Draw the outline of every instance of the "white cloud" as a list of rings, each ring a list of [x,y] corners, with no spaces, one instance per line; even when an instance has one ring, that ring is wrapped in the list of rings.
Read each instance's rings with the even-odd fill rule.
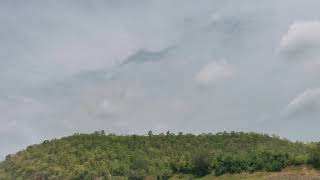
[[[206,65],[196,74],[195,78],[194,78],[197,83],[204,85],[210,85],[215,84],[224,80],[228,79],[232,77],[234,73],[234,70],[232,66],[225,61],[223,60],[219,60],[221,61],[213,61]]]
[[[300,22],[296,22],[292,24],[289,28],[288,32],[282,37],[280,44],[280,50],[282,53],[295,55],[296,54],[307,53],[311,52],[316,49],[316,50],[320,50],[320,22],[318,21],[302,21]]]
[[[98,108],[98,112],[99,114],[110,115],[115,115],[119,113],[120,113],[121,108],[113,102],[110,102],[110,101],[106,99],[102,101]]]
[[[314,88],[312,89],[308,89],[296,97],[289,103],[285,109],[284,108],[283,115],[286,117],[290,117],[298,115],[302,115],[306,113],[308,114],[317,112],[319,111],[320,113],[320,88]]]
[[[214,14],[211,14],[207,21],[207,24],[206,22],[205,26],[209,26],[218,22],[222,20],[222,19],[221,15],[217,13],[212,13]]]

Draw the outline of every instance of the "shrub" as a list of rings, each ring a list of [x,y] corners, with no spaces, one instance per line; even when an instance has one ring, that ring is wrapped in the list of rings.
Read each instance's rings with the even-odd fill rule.
[[[248,170],[248,162],[244,160],[233,158],[235,157],[230,156],[226,156],[226,157],[221,156],[219,157],[218,157],[216,162],[214,166],[214,171],[217,176],[227,173],[233,174],[234,173],[240,173],[240,172]]]
[[[248,168],[252,171],[263,170],[274,172],[275,171],[279,171],[286,167],[289,161],[289,157],[288,154],[284,153],[278,153],[264,152],[260,152],[256,154],[254,154],[251,158],[250,167]]]
[[[309,151],[309,165],[310,163],[313,167],[317,168],[320,168],[320,143],[316,143],[318,144],[314,144],[310,146]]]
[[[211,173],[212,168],[211,167],[211,162],[210,158],[209,153],[203,152],[199,152],[194,155],[191,162],[192,167],[192,171],[194,175],[199,176],[203,176]]]

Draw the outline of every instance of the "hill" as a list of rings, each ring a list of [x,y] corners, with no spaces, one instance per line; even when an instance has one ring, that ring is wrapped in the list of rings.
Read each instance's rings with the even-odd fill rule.
[[[202,177],[210,174],[216,176],[245,172],[267,171],[280,171],[287,167],[305,165],[309,163],[317,164],[319,160],[318,149],[312,148],[316,144],[306,144],[299,142],[294,142],[274,136],[270,136],[265,134],[234,132],[225,132],[214,134],[203,134],[197,135],[180,133],[176,135],[169,132],[165,134],[153,135],[151,131],[146,135],[137,135],[119,136],[112,134],[105,135],[103,130],[92,134],[77,134],[59,139],[47,140],[40,144],[36,145],[31,145],[24,150],[12,155],[8,155],[4,161],[0,163],[0,179],[108,179],[116,177],[129,177],[129,179],[142,179],[147,176],[157,177],[159,179],[167,179],[173,176],[182,176],[186,175],[194,177]]]

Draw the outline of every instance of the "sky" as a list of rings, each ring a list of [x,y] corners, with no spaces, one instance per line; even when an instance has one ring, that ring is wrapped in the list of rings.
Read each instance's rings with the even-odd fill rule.
[[[195,2],[190,0],[125,0],[89,1],[82,0],[66,1],[13,1],[5,0],[0,3],[0,159],[29,145],[48,139],[57,138],[79,132],[87,133],[104,129],[107,133],[126,134],[146,134],[150,129],[156,133],[169,131],[173,132],[202,133],[226,131],[250,131],[274,134],[293,140],[306,141],[319,141],[320,137],[319,125],[320,105],[320,1],[316,0],[222,0],[204,0]]]

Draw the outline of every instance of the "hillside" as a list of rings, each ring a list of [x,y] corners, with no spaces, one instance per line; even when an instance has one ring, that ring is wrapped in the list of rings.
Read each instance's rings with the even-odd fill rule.
[[[209,176],[201,177],[196,177],[196,178],[189,176],[183,176],[185,177],[177,176],[173,176],[170,180],[188,180],[192,179],[203,180],[319,180],[320,178],[320,171],[316,170],[313,168],[309,166],[298,166],[294,167],[289,167],[284,169],[280,172],[255,172],[251,173],[245,172],[237,174],[227,174],[219,176],[207,175]]]
[[[205,134],[197,135],[180,133],[176,135],[169,132],[165,134],[154,135],[150,132],[144,136],[140,135],[120,136],[112,134],[106,135],[103,131],[90,134],[77,134],[59,139],[47,140],[40,144],[27,147],[26,149],[15,154],[8,155],[4,161],[0,163],[0,179],[108,179],[112,177],[130,177],[130,179],[141,179],[146,176],[153,176],[159,179],[167,179],[175,175],[190,175],[194,177],[200,177],[208,175],[212,175],[219,176],[225,174],[231,174],[244,172],[267,171],[280,171],[284,168],[291,166],[297,166],[307,164],[312,156],[310,149],[311,145],[297,142],[292,142],[278,137],[254,133],[232,132],[226,132],[214,134]]]

